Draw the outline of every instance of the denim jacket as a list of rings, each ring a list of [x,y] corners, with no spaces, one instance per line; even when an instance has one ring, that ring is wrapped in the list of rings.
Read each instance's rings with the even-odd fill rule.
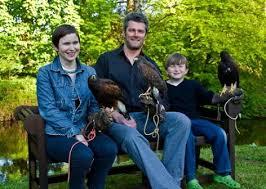
[[[94,68],[81,64],[77,58],[77,70],[75,82],[72,83],[70,76],[63,70],[58,56],[53,61],[53,62],[47,65],[40,68],[38,72],[37,79],[37,95],[39,111],[41,116],[45,121],[45,130],[46,134],[53,135],[63,135],[69,137],[80,134],[82,128],[86,125],[87,117],[90,113],[99,111],[98,105],[88,86],[87,78],[96,73]],[[76,101],[80,102],[77,105]]]

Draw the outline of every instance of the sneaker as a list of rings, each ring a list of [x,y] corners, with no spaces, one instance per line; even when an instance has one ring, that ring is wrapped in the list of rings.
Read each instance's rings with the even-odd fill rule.
[[[194,179],[190,180],[187,184],[187,189],[203,189],[203,188],[199,183],[197,179]]]
[[[219,175],[214,175],[214,178],[213,178],[215,182],[223,184],[232,189],[238,189],[240,188],[240,184],[233,179],[230,175],[223,176]]]

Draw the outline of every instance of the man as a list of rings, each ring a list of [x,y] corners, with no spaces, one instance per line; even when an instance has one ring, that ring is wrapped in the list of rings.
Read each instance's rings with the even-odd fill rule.
[[[156,65],[153,61],[142,52],[142,48],[148,29],[148,19],[141,13],[129,13],[124,20],[124,26],[123,35],[125,43],[119,48],[101,55],[100,56],[95,66],[96,71],[99,77],[111,79],[117,83],[123,90],[125,95],[126,105],[127,110],[130,112],[130,116],[133,117],[137,125],[135,129],[126,125],[128,124],[123,124],[113,123],[108,132],[118,144],[122,150],[129,154],[130,157],[145,174],[148,178],[152,188],[155,189],[175,189],[180,188],[180,182],[183,176],[185,149],[186,143],[190,129],[190,121],[184,114],[173,112],[166,112],[164,121],[161,122],[159,128],[159,135],[164,141],[163,157],[161,162],[157,156],[150,148],[147,139],[151,139],[151,137],[144,134],[144,125],[148,131],[152,131],[156,127],[151,119],[149,119],[146,125],[145,123],[147,115],[143,111],[143,106],[139,99],[139,95],[148,89],[144,81],[138,77],[138,69],[136,64],[134,64],[134,60],[137,56],[142,55],[150,62]],[[117,111],[113,117],[116,120]]]

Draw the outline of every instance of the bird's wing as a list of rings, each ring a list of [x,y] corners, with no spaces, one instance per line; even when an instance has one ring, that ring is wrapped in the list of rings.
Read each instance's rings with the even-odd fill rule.
[[[166,90],[166,85],[160,74],[159,70],[157,70],[157,68],[153,64],[148,61],[143,57],[139,57],[136,61],[138,68],[140,71],[143,77],[151,87],[156,87],[160,92],[164,94]]]
[[[100,105],[104,107],[112,107],[116,108],[117,106],[117,100],[119,100],[121,98],[122,94],[121,90],[117,84],[113,81],[109,79],[105,79],[97,78],[92,80],[88,79],[88,85],[93,94]]]

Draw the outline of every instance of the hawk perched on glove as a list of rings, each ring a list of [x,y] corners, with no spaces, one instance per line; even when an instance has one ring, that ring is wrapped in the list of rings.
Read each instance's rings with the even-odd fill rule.
[[[148,86],[152,89],[154,88],[158,89],[161,94],[165,94],[167,88],[166,85],[165,81],[162,78],[159,71],[156,67],[156,66],[151,63],[142,56],[139,56],[135,58],[134,64],[137,64],[138,69],[140,72],[140,77],[144,77],[142,78],[147,82]]]
[[[142,77],[146,82],[148,87],[146,91],[146,92],[143,93],[139,95],[140,100],[145,106],[147,112],[148,110],[153,117],[153,115],[157,115],[160,117],[160,121],[164,119],[165,110],[162,104],[161,103],[161,95],[165,96],[166,95],[167,87],[165,82],[162,78],[159,71],[156,67],[156,66],[151,63],[142,56],[139,56],[135,58],[134,64],[136,64],[138,68],[139,72],[139,77]]]

